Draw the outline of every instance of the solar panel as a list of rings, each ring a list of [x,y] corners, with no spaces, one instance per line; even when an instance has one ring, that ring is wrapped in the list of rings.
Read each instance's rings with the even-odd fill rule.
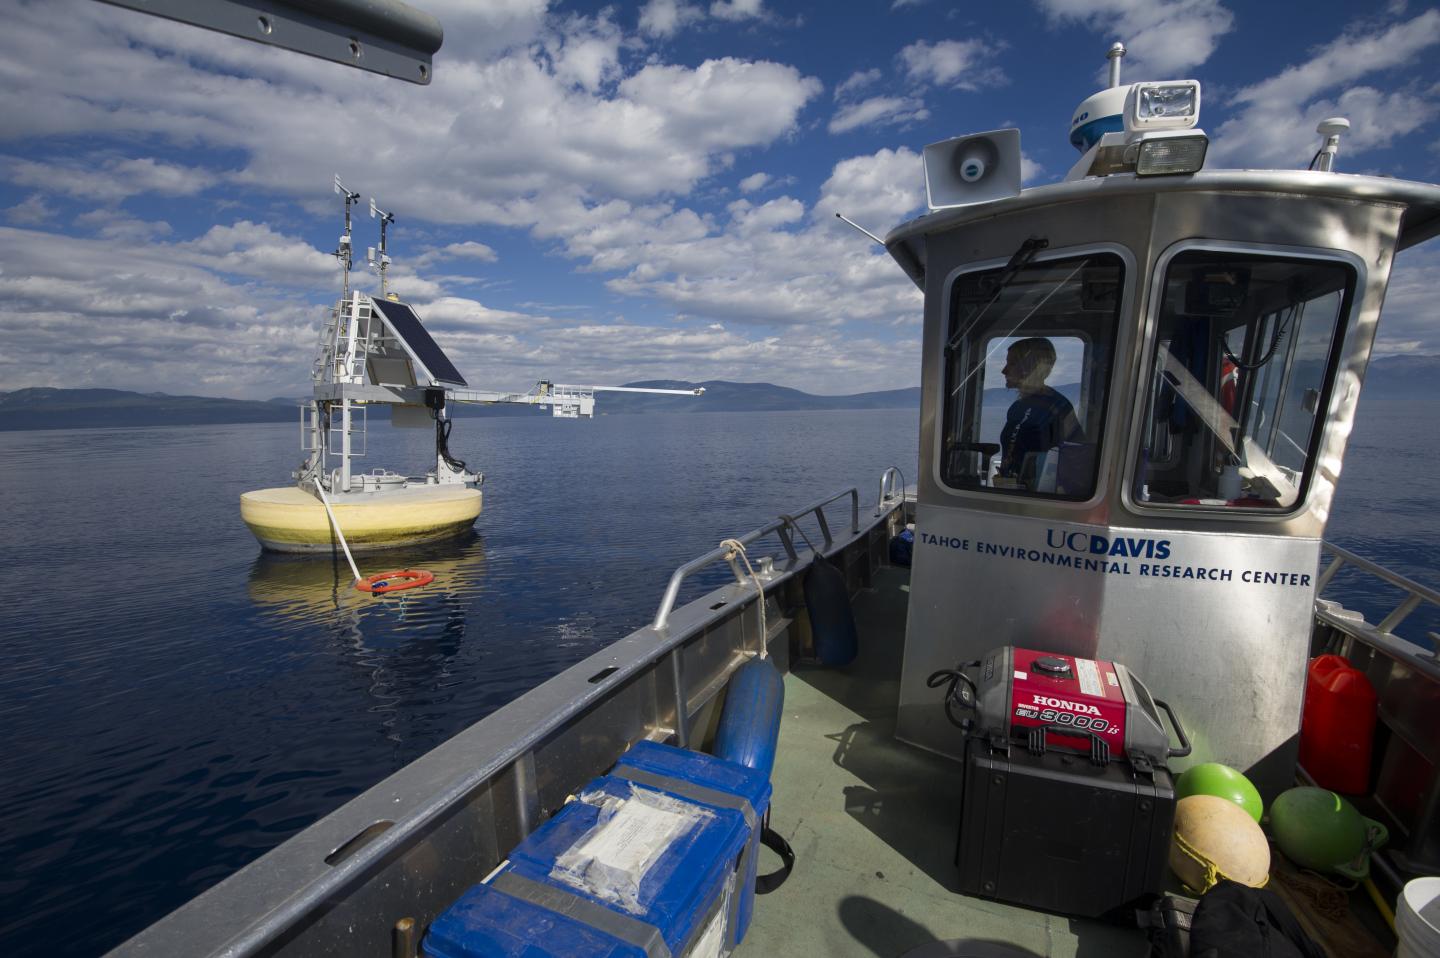
[[[467,386],[468,384],[442,349],[429,334],[412,308],[406,304],[372,297],[373,306],[381,313],[390,329],[405,345],[407,349],[428,375],[428,380],[449,385]]]

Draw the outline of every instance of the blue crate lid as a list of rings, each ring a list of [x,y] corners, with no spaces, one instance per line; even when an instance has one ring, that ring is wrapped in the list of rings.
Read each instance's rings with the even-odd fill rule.
[[[569,916],[512,897],[483,884],[473,887],[431,924],[423,943],[423,953],[430,958],[549,958],[562,955],[589,958],[646,958],[645,951],[639,946],[625,942]]]
[[[736,866],[751,834],[741,811],[696,804],[617,777],[601,776],[515,848],[506,866],[485,885],[472,889],[433,924],[425,940],[426,954],[438,958],[477,958],[483,956],[606,958],[646,954],[633,943],[652,927],[676,956],[727,905],[726,890],[736,895]],[[617,881],[609,867],[595,867],[583,872],[558,870],[556,863],[592,860],[579,852],[602,847],[608,854],[593,856],[605,865],[624,860],[626,840],[644,851],[655,834],[666,834],[669,840],[644,856],[638,882]],[[724,928],[729,913],[718,918]]]
[[[686,781],[748,800],[756,815],[763,816],[770,802],[772,787],[768,777],[764,772],[704,753],[643,740],[633,745],[617,762],[611,774],[623,776],[625,769],[637,769]]]

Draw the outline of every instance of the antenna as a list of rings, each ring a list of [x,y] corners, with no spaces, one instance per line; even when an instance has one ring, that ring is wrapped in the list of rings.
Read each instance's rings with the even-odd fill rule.
[[[834,216],[839,219],[869,238],[878,245],[885,246],[884,241],[869,231],[860,226],[837,211]]]
[[[381,297],[386,299],[388,295],[386,273],[392,259],[387,255],[387,226],[395,222],[394,214],[379,208],[376,204],[375,199],[370,197],[370,218],[380,218],[380,238],[378,252],[373,248],[369,249],[368,259],[370,267],[378,273],[381,281]]]
[[[1113,43],[1106,56],[1109,61],[1109,86],[1112,88],[1120,86],[1121,62],[1127,51],[1123,43],[1118,41]]]
[[[1338,152],[1341,135],[1349,130],[1350,126],[1349,120],[1340,116],[1324,119],[1317,127],[1317,132],[1325,138],[1320,149],[1312,160],[1311,168],[1326,172],[1333,171],[1335,157]]]
[[[350,271],[352,267],[352,250],[351,237],[352,233],[351,206],[359,200],[361,194],[349,190],[343,184],[338,173],[334,175],[334,192],[343,196],[345,204],[344,231],[339,240],[339,244],[334,254],[342,265],[342,280],[343,298],[348,300]]]

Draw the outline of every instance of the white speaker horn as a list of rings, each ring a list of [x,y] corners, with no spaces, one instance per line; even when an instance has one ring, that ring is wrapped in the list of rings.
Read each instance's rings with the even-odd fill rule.
[[[931,210],[958,207],[991,201],[1017,195],[1021,192],[1021,159],[1019,129],[1004,129],[985,133],[954,138],[925,146],[923,154],[928,206]]]

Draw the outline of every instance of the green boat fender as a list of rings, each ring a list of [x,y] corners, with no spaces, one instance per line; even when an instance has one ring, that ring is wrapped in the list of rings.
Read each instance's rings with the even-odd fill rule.
[[[1297,865],[1323,872],[1331,872],[1359,881],[1369,876],[1369,854],[1388,842],[1388,831],[1382,824],[1362,815],[1346,800],[1332,791],[1313,787],[1295,787],[1281,794],[1272,804],[1269,814],[1270,829],[1281,851]]]
[[[1181,774],[1175,784],[1176,800],[1199,794],[1210,795],[1228,800],[1242,807],[1258,824],[1262,819],[1263,803],[1259,792],[1246,776],[1232,767],[1220,763],[1210,762],[1196,765]]]

